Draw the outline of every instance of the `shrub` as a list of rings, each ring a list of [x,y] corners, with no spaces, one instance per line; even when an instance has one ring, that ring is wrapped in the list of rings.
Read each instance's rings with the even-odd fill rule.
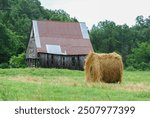
[[[150,43],[140,43],[139,45],[138,43],[138,47],[133,49],[132,52],[133,53],[129,55],[127,59],[127,66],[131,66],[139,70],[150,70]]]
[[[129,66],[125,69],[128,71],[135,71],[136,70],[133,66]]]
[[[23,68],[26,67],[25,54],[26,53],[22,53],[22,54],[17,55],[19,56],[12,56],[10,60],[9,61],[10,66],[14,68],[19,68],[19,67]]]
[[[5,69],[3,68],[9,68],[9,64],[7,63],[1,63],[0,65],[0,69],[1,68]]]

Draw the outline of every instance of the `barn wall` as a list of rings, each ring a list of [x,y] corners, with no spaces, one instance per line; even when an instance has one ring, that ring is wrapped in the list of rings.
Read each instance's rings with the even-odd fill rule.
[[[44,53],[39,53],[38,56],[39,57],[35,59],[33,58],[28,58],[26,59],[28,67],[36,67],[51,68],[64,68],[78,70],[83,70],[85,56],[87,55],[59,55]]]
[[[85,55],[59,55],[44,53],[39,53],[39,62],[38,66],[40,67],[49,68],[65,68],[79,70],[83,70],[84,61],[85,57]]]
[[[83,68],[84,66],[84,61],[86,56],[82,56],[84,55],[78,57],[79,59],[79,68]]]
[[[26,58],[32,58],[36,59],[37,58],[37,54],[35,42],[35,40],[32,36],[32,38],[30,38],[29,42],[26,53]]]
[[[40,63],[39,65],[39,59],[29,58],[28,59],[27,57],[26,62],[29,68],[30,67],[39,67]]]

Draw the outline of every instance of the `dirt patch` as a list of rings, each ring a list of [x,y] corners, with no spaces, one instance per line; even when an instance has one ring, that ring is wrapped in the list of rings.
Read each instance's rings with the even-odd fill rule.
[[[100,83],[86,83],[85,86],[92,88],[98,88],[99,87],[103,89],[116,90],[120,90],[132,92],[150,92],[150,86],[145,85],[144,83],[140,83],[136,84],[133,83],[129,84],[131,83],[127,84],[114,84]]]
[[[65,77],[53,77],[49,79],[47,78],[45,79],[36,77],[26,76],[18,76],[14,77],[7,78],[8,80],[12,80],[28,83],[34,83],[39,84],[43,83],[41,84],[45,83],[43,84],[55,85],[60,86],[58,85],[73,86],[78,86],[78,83],[77,82],[72,80],[71,78]]]
[[[141,83],[142,84],[131,84],[119,86],[118,89],[120,89],[128,91],[140,92],[141,91],[150,92],[150,86],[147,86]]]
[[[42,81],[40,78],[28,76],[15,76],[17,77],[12,77],[7,79],[12,80],[23,82],[36,83],[42,83],[43,79]]]
[[[7,78],[8,80],[12,80],[28,83],[45,84],[54,85],[58,86],[61,85],[75,87],[81,87],[85,88],[83,87],[95,88],[99,88],[99,87],[104,89],[115,90],[120,90],[132,92],[150,92],[150,86],[146,85],[143,83],[133,84],[135,83],[121,84],[114,84],[98,83],[87,83],[83,81],[84,82],[79,82],[68,77],[56,77],[48,79],[39,78],[39,77],[23,76],[18,76],[14,77]]]

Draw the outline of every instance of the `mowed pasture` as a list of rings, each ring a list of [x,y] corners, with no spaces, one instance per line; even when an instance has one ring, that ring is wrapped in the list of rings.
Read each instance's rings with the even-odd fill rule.
[[[121,84],[117,84],[95,83],[86,83],[85,80],[85,75],[84,71],[69,70],[63,69],[52,69],[30,68],[26,68],[24,69],[0,69],[0,100],[10,100],[14,101],[14,100],[47,101],[107,101],[112,100],[110,101],[139,100],[141,101],[146,100],[150,100],[150,71],[124,71],[123,77],[123,81]]]

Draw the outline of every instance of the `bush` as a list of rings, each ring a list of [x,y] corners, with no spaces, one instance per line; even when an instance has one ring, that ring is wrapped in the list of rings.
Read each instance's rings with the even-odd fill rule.
[[[138,47],[133,49],[132,52],[132,54],[128,55],[127,61],[125,62],[127,62],[127,66],[129,67],[131,66],[136,69],[141,70],[150,70],[150,43],[141,43],[137,45],[139,46]]]
[[[9,68],[9,64],[7,63],[1,63],[0,65],[0,69],[1,68],[5,69],[3,68]]]
[[[125,69],[128,71],[136,71],[138,69],[136,69],[132,66],[130,66]]]
[[[9,61],[10,66],[14,68],[19,68],[19,67],[23,68],[27,66],[26,64],[25,57],[25,53],[21,53],[23,54],[19,54],[18,56],[12,56],[10,60]]]
[[[142,70],[150,70],[150,63],[140,62],[142,63],[140,63],[138,68],[140,68]]]

